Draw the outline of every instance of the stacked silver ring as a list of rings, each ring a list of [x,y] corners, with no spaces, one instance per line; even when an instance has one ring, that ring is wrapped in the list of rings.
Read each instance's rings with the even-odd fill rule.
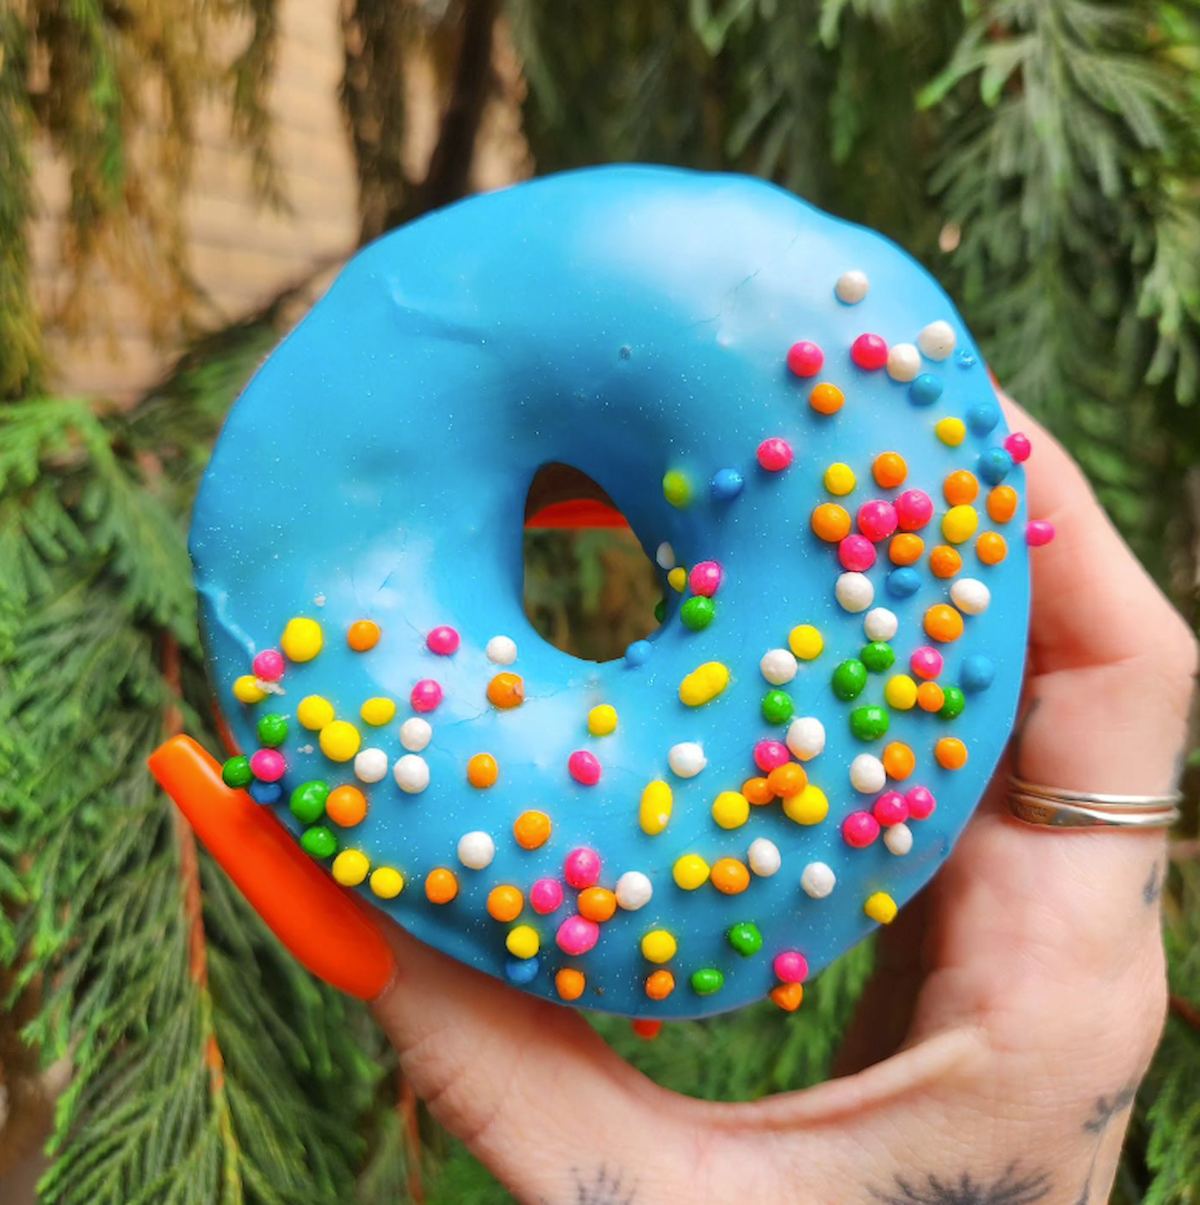
[[[1013,776],[1010,780],[1009,809],[1016,818],[1033,825],[1060,828],[1111,827],[1151,828],[1169,827],[1179,819],[1182,796],[1179,792],[1155,796],[1104,794],[1069,790],[1031,783]]]

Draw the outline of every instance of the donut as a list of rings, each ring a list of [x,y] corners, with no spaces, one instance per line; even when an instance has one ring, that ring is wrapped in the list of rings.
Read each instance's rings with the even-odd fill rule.
[[[542,178],[429,214],[361,251],[259,370],[230,412],[197,495],[190,536],[208,668],[235,749],[222,776],[276,816],[324,872],[433,948],[540,997],[643,1019],[696,1018],[765,998],[795,1009],[807,978],[895,915],[946,859],[992,774],[1012,726],[1022,677],[1029,602],[1028,544],[1045,542],[1046,525],[1026,526],[1023,467],[1030,441],[1008,430],[984,362],[948,296],[914,260],[880,235],[825,214],[777,187],[748,178],[648,167],[603,167]],[[530,482],[543,465],[576,467],[609,493],[660,570],[667,603],[661,628],[610,662],[589,663],[553,647],[533,629],[522,607],[522,528]]]

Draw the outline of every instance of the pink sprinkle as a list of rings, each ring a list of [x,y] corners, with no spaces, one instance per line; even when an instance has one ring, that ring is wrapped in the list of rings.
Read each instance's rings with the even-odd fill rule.
[[[871,542],[879,542],[888,538],[895,532],[898,524],[898,516],[896,508],[891,502],[883,500],[873,500],[860,507],[857,516],[858,529]]]
[[[774,437],[764,440],[759,446],[756,453],[758,462],[763,469],[770,472],[778,472],[786,469],[793,463],[793,450],[790,444],[782,438]]]
[[[784,983],[803,983],[807,977],[809,970],[807,960],[799,951],[787,950],[778,954],[773,961],[773,971],[777,979]]]
[[[571,887],[581,890],[595,885],[599,880],[601,868],[601,858],[595,850],[585,847],[579,847],[569,852],[564,861],[564,874],[567,882]]]
[[[847,844],[854,848],[867,848],[878,838],[880,831],[880,824],[871,813],[864,811],[854,811],[846,817],[842,825],[842,835]]]
[[[891,790],[881,794],[875,802],[872,811],[875,818],[882,826],[887,827],[905,822],[909,815],[909,808],[903,795],[899,791]]]
[[[1015,463],[1024,463],[1029,457],[1032,450],[1031,440],[1022,432],[1012,432],[1004,442],[1004,447],[1009,453]]]
[[[286,771],[286,763],[282,754],[277,749],[260,749],[250,756],[250,769],[255,778],[261,781],[271,783],[279,781]]]
[[[941,653],[929,646],[921,646],[914,651],[910,658],[910,666],[914,674],[921,678],[928,680],[936,679],[942,671],[944,664],[944,659]]]
[[[529,895],[530,903],[535,912],[545,915],[555,911],[562,905],[564,894],[563,887],[558,880],[551,878],[542,878],[535,881],[531,887]]]
[[[936,807],[936,799],[928,788],[921,786],[910,788],[905,797],[910,818],[919,821],[927,819],[934,811]]]
[[[285,669],[285,660],[281,652],[275,649],[265,649],[256,654],[252,662],[252,669],[255,676],[262,681],[273,682],[280,680],[283,676]]]
[[[874,545],[864,535],[849,534],[838,545],[838,559],[843,568],[849,571],[864,572],[872,567],[876,561],[876,553]]]
[[[885,367],[888,357],[888,349],[886,341],[880,335],[865,333],[856,338],[851,347],[851,359],[856,366],[867,371],[873,371]]]
[[[789,349],[787,355],[787,365],[791,372],[797,376],[804,378],[815,376],[820,370],[824,362],[824,355],[822,349],[815,343],[808,341],[800,341],[793,344]]]
[[[1027,523],[1026,534],[1027,544],[1032,547],[1040,547],[1048,544],[1054,539],[1056,532],[1052,522],[1044,520],[1034,520]]]
[[[447,656],[452,654],[460,647],[460,634],[452,627],[443,625],[436,627],[429,632],[426,639],[426,643],[429,650],[438,655]]]
[[[776,740],[764,739],[757,742],[754,747],[753,756],[756,765],[763,774],[768,774],[774,769],[786,763],[791,760],[790,752],[785,744]]]
[[[692,592],[698,596],[712,597],[718,591],[723,579],[723,570],[720,564],[714,561],[701,561],[694,566],[689,575],[689,585]]]
[[[899,529],[910,532],[916,531],[927,525],[933,516],[934,508],[932,500],[925,491],[918,489],[911,489],[903,492],[895,500]]]
[[[600,933],[599,925],[579,915],[573,915],[564,920],[557,930],[556,941],[560,949],[566,954],[576,956],[585,954],[595,947],[599,939]]]
[[[568,770],[572,778],[581,784],[587,786],[594,786],[599,782],[601,775],[601,764],[594,754],[585,750],[575,750],[568,758]]]
[[[410,701],[413,708],[416,712],[426,713],[434,711],[443,700],[443,689],[437,681],[430,679],[424,679],[417,682],[412,689],[410,696]]]

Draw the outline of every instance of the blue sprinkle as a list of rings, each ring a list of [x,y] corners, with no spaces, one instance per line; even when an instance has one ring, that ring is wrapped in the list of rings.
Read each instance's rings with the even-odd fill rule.
[[[742,492],[744,485],[744,478],[738,470],[730,468],[718,470],[712,479],[710,487],[713,498],[719,501],[729,501],[736,497]]]
[[[913,404],[923,406],[931,405],[939,399],[943,391],[943,382],[939,377],[931,373],[922,373],[915,378],[909,388],[910,399]]]
[[[980,455],[977,467],[978,475],[988,484],[994,486],[1000,484],[1012,469],[1013,460],[1009,452],[1001,447],[993,447],[988,449]]]
[[[537,975],[540,968],[540,960],[536,957],[528,959],[519,959],[510,957],[505,960],[505,975],[510,982],[520,985],[529,984]]]
[[[625,658],[627,667],[636,668],[646,663],[652,652],[652,644],[646,640],[639,640],[634,642],[626,649]]]
[[[994,681],[996,671],[994,662],[984,654],[971,654],[963,662],[960,675],[961,688],[967,693],[978,693],[986,690]]]
[[[971,431],[978,436],[984,436],[988,434],[996,427],[1000,420],[1000,409],[994,402],[984,402],[973,406],[966,412],[966,422]]]
[[[964,349],[958,353],[957,362],[961,368],[966,369],[974,366],[976,362],[976,356],[970,351]]]
[[[251,798],[261,805],[272,805],[279,801],[283,793],[280,783],[255,780],[249,786],[248,790]]]
[[[908,567],[902,567],[894,570],[887,575],[886,586],[888,593],[897,598],[906,598],[916,593],[920,587],[921,582],[919,574],[913,569]]]

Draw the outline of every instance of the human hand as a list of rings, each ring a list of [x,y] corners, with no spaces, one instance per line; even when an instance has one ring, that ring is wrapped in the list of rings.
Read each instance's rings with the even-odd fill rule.
[[[903,1205],[1094,1205],[1106,1198],[1135,1087],[1146,1069],[1161,1026],[1166,991],[1157,906],[1166,838],[1161,831],[1034,829],[1012,819],[1003,805],[1008,773],[1048,785],[1110,793],[1157,794],[1171,789],[1184,736],[1197,652],[1188,630],[1118,538],[1069,456],[1011,404],[1010,419],[1034,435],[1035,453],[1027,474],[1029,511],[1056,524],[1060,538],[1033,558],[1034,600],[1025,712],[1013,749],[974,819],[935,880],[880,937],[878,967],[843,1050],[842,1077],[811,1089],[750,1103],[719,1104],[688,1099],[654,1085],[613,1053],[577,1013],[517,992],[424,946],[333,883],[267,811],[221,783],[219,765],[185,737],[166,743],[150,764],[207,845],[271,927],[308,967],[345,990],[369,998],[399,1054],[403,1072],[436,1117],[467,1144],[520,1199],[593,1205],[690,1201],[882,1202]]]

